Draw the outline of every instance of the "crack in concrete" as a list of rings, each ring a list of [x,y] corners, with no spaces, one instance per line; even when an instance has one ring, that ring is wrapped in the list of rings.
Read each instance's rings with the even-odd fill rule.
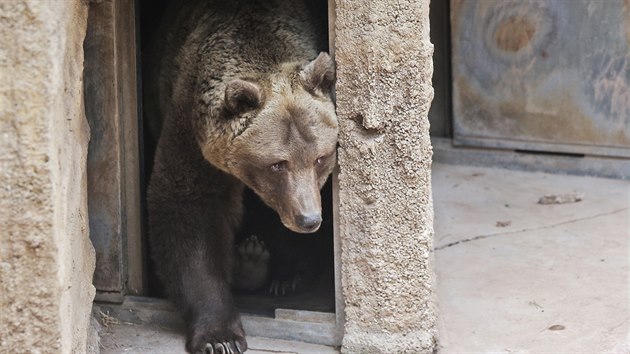
[[[564,225],[582,221],[587,220],[593,219],[604,216],[611,215],[630,210],[630,208],[623,208],[607,212],[576,219],[573,219],[554,224],[537,227],[521,229],[508,232],[503,232],[481,235],[475,236],[467,239],[456,241],[440,246],[434,248],[433,250],[435,251],[454,246],[459,244],[466,243],[477,240],[484,239],[492,237],[522,233],[524,232],[541,230],[553,228]]]

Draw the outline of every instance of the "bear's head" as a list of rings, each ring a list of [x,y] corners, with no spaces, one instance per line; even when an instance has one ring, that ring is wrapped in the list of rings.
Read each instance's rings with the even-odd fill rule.
[[[332,97],[332,86],[335,78],[333,61],[327,53],[321,53],[315,60],[305,63],[285,63],[278,71],[271,74],[249,74],[227,80],[220,101],[214,108],[214,114],[209,114],[204,123],[205,136],[200,139],[201,148],[205,158],[219,168],[235,176],[254,191],[266,204],[277,212],[285,226],[295,232],[308,233],[316,231],[322,222],[320,190],[335,166],[338,124]]]

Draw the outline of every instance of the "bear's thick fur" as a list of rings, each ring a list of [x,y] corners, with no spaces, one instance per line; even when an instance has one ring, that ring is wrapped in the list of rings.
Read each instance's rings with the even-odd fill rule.
[[[186,349],[190,352],[243,352],[247,347],[244,332],[230,290],[232,271],[234,233],[242,218],[242,192],[245,184],[278,213],[283,224],[293,231],[307,233],[316,231],[321,223],[321,203],[319,191],[334,167],[338,125],[331,96],[335,67],[328,54],[320,53],[318,34],[305,3],[300,1],[248,0],[188,0],[169,7],[154,53],[148,60],[150,79],[157,83],[145,87],[147,96],[158,104],[145,104],[145,116],[160,133],[147,195],[150,243],[157,272],[169,296],[181,309],[187,325]]]

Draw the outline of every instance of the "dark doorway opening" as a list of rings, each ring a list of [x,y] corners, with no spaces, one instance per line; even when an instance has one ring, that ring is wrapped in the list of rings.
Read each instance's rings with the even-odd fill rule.
[[[277,214],[266,206],[262,202],[251,190],[246,189],[244,196],[245,214],[244,221],[235,239],[235,249],[244,241],[254,235],[265,244],[270,254],[270,272],[265,285],[253,291],[243,291],[235,292],[237,302],[242,312],[255,315],[274,316],[276,309],[291,309],[324,312],[335,312],[335,292],[332,183],[329,179],[322,191],[323,222],[318,232],[309,235],[293,233],[282,225]],[[150,55],[149,48],[158,40],[156,34],[168,5],[169,0],[138,0],[140,31],[139,42],[140,58]],[[141,148],[144,154],[144,161],[141,167],[143,208],[146,211],[146,191],[150,178],[157,141],[152,137],[146,124],[147,119],[143,119],[144,128],[141,138]],[[145,233],[143,237],[147,258],[144,277],[147,286],[145,296],[164,298],[163,287],[156,275],[154,262],[150,256],[151,244]],[[309,4],[313,15],[321,25],[321,37],[323,50],[328,49],[327,12],[328,3],[324,0],[312,0]],[[150,81],[145,79],[150,74],[145,65],[141,65],[141,95],[149,95],[151,90],[144,86]],[[146,212],[143,215],[143,224],[146,225]],[[292,5],[287,0],[287,7]],[[140,63],[147,63],[142,58]]]

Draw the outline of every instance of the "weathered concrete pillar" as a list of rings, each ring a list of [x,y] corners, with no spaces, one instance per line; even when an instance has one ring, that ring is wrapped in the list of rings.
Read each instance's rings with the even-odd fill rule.
[[[432,260],[433,213],[430,180],[432,150],[429,138],[428,112],[433,95],[431,83],[433,47],[429,38],[429,0],[336,0],[335,45],[337,68],[337,110],[340,121],[339,182],[342,283],[345,302],[345,332],[342,351],[349,353],[419,353],[432,351],[436,341],[436,310],[434,299]]]
[[[49,1],[35,0],[0,1],[0,353],[84,353],[94,289],[91,283],[94,266],[94,251],[89,241],[86,190],[86,158],[89,129],[84,115],[82,90],[83,48],[87,17],[87,2],[80,0]]]

